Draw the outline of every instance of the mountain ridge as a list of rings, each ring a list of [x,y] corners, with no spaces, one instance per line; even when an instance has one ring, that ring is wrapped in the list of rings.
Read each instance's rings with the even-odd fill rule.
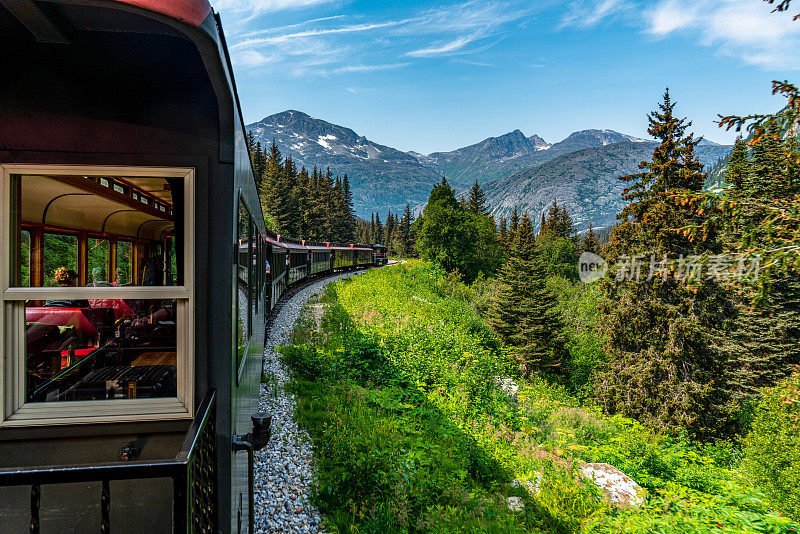
[[[401,212],[407,202],[418,211],[425,204],[432,188],[444,175],[458,191],[463,192],[477,180],[482,183],[495,216],[508,215],[515,204],[537,213],[556,198],[574,212],[579,226],[592,222],[597,226],[608,226],[620,208],[621,183],[616,178],[636,171],[639,162],[650,158],[657,143],[607,129],[590,129],[574,132],[562,140],[551,144],[536,134],[526,135],[519,129],[448,152],[425,154],[412,151],[404,152],[370,140],[351,129],[322,120],[296,110],[289,110],[266,117],[246,127],[266,149],[274,139],[284,156],[292,157],[296,164],[310,167],[330,168],[340,175],[348,174],[356,215],[369,219],[371,212]],[[696,148],[701,160],[709,169],[730,151],[730,146],[704,141]]]

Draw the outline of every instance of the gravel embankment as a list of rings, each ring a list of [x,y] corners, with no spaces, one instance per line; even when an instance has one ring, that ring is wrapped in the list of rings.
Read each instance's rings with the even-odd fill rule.
[[[255,456],[255,499],[256,531],[263,533],[311,533],[324,532],[319,511],[309,503],[308,495],[315,468],[311,441],[306,431],[299,428],[294,418],[295,398],[284,391],[283,385],[289,380],[289,372],[279,360],[278,355],[273,349],[287,340],[303,307],[311,296],[320,292],[326,285],[343,277],[359,273],[344,273],[314,282],[297,292],[286,301],[269,326],[264,357],[264,371],[274,377],[271,384],[261,386],[260,410],[272,414],[272,437],[267,446]]]

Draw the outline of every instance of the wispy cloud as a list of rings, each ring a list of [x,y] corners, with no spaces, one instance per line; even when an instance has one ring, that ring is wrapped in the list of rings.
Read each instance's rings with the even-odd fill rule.
[[[408,52],[404,55],[411,57],[427,57],[443,55],[447,55],[461,51],[469,44],[481,38],[479,35],[472,35],[457,38],[451,41]]]
[[[389,21],[385,22],[352,25],[336,28],[317,29],[290,33],[281,34],[265,37],[255,37],[249,38],[237,43],[230,48],[234,49],[246,48],[260,45],[281,44],[294,40],[310,37],[315,37],[338,34],[368,32],[368,31],[396,26],[405,24],[405,21]]]
[[[265,12],[299,8],[332,2],[335,0],[217,0],[213,1],[214,8],[218,11],[223,11],[252,14],[260,14]]]
[[[410,65],[410,63],[394,63],[390,64],[357,65],[349,65],[332,70],[333,73],[345,73],[368,72],[385,71],[398,69],[406,67]]]
[[[645,12],[646,32],[658,39],[680,33],[696,40],[699,44],[715,48],[721,54],[742,59],[747,63],[771,69],[783,69],[800,70],[800,24],[793,22],[791,17],[771,12],[771,7],[765,3],[748,0],[661,0],[652,10]]]
[[[570,3],[567,14],[562,19],[560,27],[572,26],[589,27],[596,25],[602,21],[629,9],[633,6],[633,2],[626,0],[578,0]]]
[[[229,39],[234,60],[239,67],[277,71],[295,76],[326,76],[342,73],[355,74],[410,66],[409,59],[420,60],[440,57],[474,55],[489,49],[503,40],[514,22],[521,24],[533,14],[556,0],[545,0],[533,3],[526,0],[469,0],[425,10],[410,10],[402,17],[370,20],[358,15],[337,15],[321,17],[295,24],[255,30],[247,26]],[[322,2],[326,0],[221,0],[223,5],[230,5],[230,9],[261,10],[280,5],[301,7],[306,2]]]
[[[523,20],[547,6],[550,2],[486,1],[471,0],[467,2],[443,7],[422,13],[419,17],[400,28],[396,33],[422,36],[430,41],[428,45],[406,52],[407,57],[426,58],[459,54],[473,54],[484,51],[502,41],[505,27],[511,23]],[[474,43],[484,43],[477,47],[469,47]]]

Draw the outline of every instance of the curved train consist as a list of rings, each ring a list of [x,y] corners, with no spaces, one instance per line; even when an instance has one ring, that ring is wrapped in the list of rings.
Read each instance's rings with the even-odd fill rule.
[[[7,71],[0,81],[0,401],[0,532],[187,532],[253,532],[253,454],[269,440],[269,415],[257,412],[267,316],[285,290],[310,276],[386,263],[386,247],[306,243],[274,235],[265,226],[245,140],[244,126],[221,21],[206,0],[0,0],[0,45]]]

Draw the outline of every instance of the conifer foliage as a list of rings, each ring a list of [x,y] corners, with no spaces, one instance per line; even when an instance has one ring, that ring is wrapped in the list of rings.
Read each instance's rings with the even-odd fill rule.
[[[498,273],[495,292],[492,299],[488,315],[489,323],[500,338],[510,347],[519,363],[521,372],[527,377],[536,372],[544,374],[560,374],[565,371],[562,364],[563,348],[562,325],[555,298],[546,287],[547,272],[543,261],[537,254],[534,230],[528,213],[524,212],[518,224],[510,256]]]
[[[449,271],[457,271],[468,281],[472,281],[481,274],[488,275],[494,272],[502,262],[503,252],[497,237],[496,227],[491,217],[474,213],[469,210],[466,202],[460,203],[456,198],[454,191],[443,176],[442,181],[433,188],[427,205],[415,226],[416,248],[419,255]]]
[[[278,234],[315,241],[326,241],[350,243],[355,241],[356,219],[353,209],[352,196],[347,175],[335,177],[330,169],[322,171],[314,167],[310,172],[304,167],[298,168],[290,157],[284,159],[277,145],[274,141],[267,150],[262,150],[259,144],[252,145],[252,134],[247,134],[248,142],[262,206],[267,224]]]
[[[685,429],[702,439],[725,433],[730,423],[725,358],[715,336],[722,332],[733,315],[732,304],[713,280],[702,281],[698,287],[690,288],[677,279],[674,272],[664,270],[661,276],[643,276],[604,284],[606,296],[603,312],[607,346],[607,360],[597,375],[598,398],[609,412],[620,413],[661,427]],[[654,151],[651,161],[642,162],[639,167],[643,172],[622,178],[633,184],[624,190],[623,199],[630,201],[618,217],[622,221],[614,229],[607,252],[631,256],[639,254],[661,258],[710,250],[708,243],[694,243],[675,230],[694,221],[696,214],[673,200],[676,191],[700,191],[706,178],[694,153],[697,142],[687,128],[691,123],[674,115],[675,104],[667,91],[658,110],[650,114],[648,132],[661,142]]]

